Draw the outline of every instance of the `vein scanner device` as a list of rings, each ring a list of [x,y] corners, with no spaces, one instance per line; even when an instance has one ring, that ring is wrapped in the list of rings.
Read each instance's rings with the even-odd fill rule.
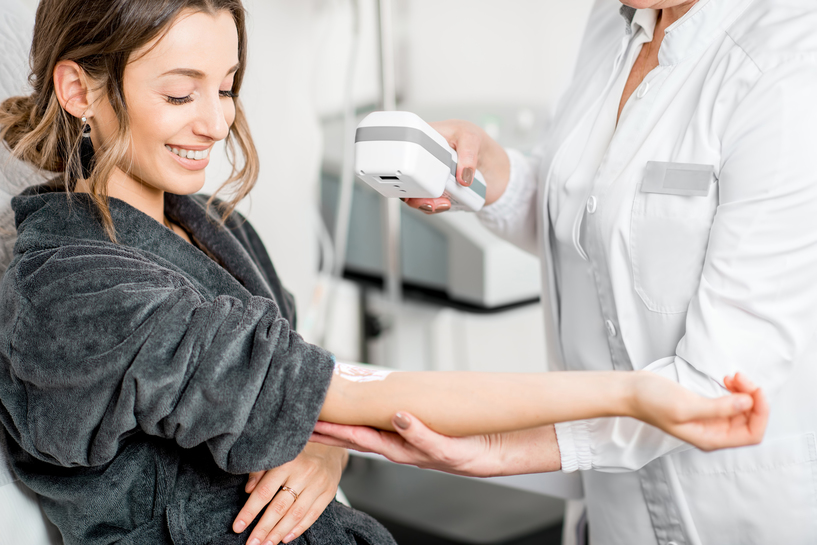
[[[357,127],[355,138],[355,171],[358,177],[386,198],[430,198],[447,197],[451,203],[451,210],[479,211],[485,204],[486,186],[482,174],[476,170],[471,187],[461,186],[456,180],[457,154],[449,145],[445,138],[417,115],[409,112],[389,111],[385,112],[374,112],[365,117]]]

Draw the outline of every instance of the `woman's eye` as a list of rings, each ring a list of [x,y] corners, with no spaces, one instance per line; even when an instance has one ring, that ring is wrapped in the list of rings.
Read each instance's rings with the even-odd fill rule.
[[[238,96],[230,90],[220,90],[219,93],[220,97],[231,98],[235,98]]]
[[[167,96],[167,101],[172,104],[176,105],[180,105],[192,102],[193,98],[189,95],[184,97],[179,97]]]

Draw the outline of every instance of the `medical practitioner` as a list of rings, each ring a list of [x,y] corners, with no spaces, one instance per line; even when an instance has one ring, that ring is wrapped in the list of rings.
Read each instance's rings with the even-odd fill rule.
[[[458,181],[468,186],[477,167],[490,185],[487,203],[479,218],[496,233],[542,258],[550,368],[572,370],[653,370],[707,397],[725,393],[722,377],[740,371],[756,380],[770,395],[772,412],[765,440],[757,446],[704,454],[646,424],[625,418],[607,418],[554,425],[559,449],[542,448],[548,427],[507,438],[500,452],[492,441],[457,440],[430,433],[418,419],[402,413],[394,421],[403,438],[323,424],[317,430],[356,448],[380,451],[398,461],[467,474],[501,474],[551,470],[582,471],[592,545],[711,544],[817,544],[817,212],[817,3],[813,0],[624,0],[598,0],[593,8],[572,81],[557,108],[544,141],[532,158],[500,147],[475,125],[453,120],[435,125],[459,151]],[[432,214],[449,209],[447,200],[411,199],[408,204]]]

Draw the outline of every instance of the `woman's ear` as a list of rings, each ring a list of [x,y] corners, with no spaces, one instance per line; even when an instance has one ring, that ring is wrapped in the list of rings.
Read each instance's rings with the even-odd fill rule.
[[[88,87],[89,81],[81,67],[75,61],[63,60],[57,63],[54,69],[53,74],[55,93],[60,104],[64,110],[75,117],[80,118],[84,116],[90,117],[89,109],[91,102],[90,91]]]

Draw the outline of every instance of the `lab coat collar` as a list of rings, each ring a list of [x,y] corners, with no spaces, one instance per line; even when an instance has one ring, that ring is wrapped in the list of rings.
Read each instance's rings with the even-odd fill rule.
[[[711,42],[717,36],[751,4],[753,0],[700,0],[685,15],[667,28],[659,54],[659,64],[664,65],[674,65],[679,63],[689,56],[694,56],[704,50]]]
[[[658,10],[652,9],[642,9],[638,10],[627,6],[622,6],[620,12],[626,23],[627,27],[627,33],[630,35],[636,34],[640,29],[644,31],[648,42],[653,39],[654,30],[657,22]]]
[[[699,0],[686,14],[667,28],[659,53],[659,64],[663,66],[673,66],[692,56],[706,48],[712,40],[749,6],[755,0]],[[628,6],[622,6],[620,12],[626,23],[628,34],[634,34],[640,26],[647,34],[649,40],[652,36],[658,11],[649,9],[637,10]]]

